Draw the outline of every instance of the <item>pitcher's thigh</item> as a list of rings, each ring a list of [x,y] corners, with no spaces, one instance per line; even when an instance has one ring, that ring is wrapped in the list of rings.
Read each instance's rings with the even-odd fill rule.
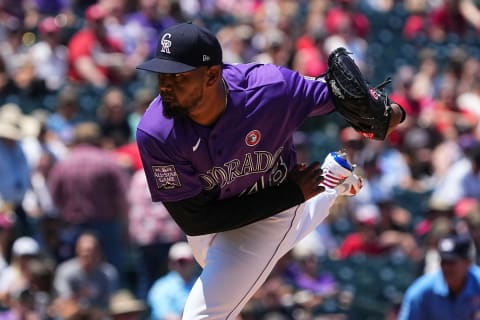
[[[236,230],[216,234],[208,250],[204,269],[192,290],[186,304],[183,319],[194,320],[203,319],[234,320],[248,301],[264,282],[280,257],[286,253],[285,244],[295,231],[294,226],[295,217],[304,209],[301,205],[283,212],[275,216]]]

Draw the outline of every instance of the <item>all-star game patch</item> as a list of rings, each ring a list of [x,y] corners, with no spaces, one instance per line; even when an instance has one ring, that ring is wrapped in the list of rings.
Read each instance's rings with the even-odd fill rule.
[[[174,165],[167,165],[165,166],[152,166],[152,170],[159,190],[169,190],[178,188],[182,187],[177,173]]]

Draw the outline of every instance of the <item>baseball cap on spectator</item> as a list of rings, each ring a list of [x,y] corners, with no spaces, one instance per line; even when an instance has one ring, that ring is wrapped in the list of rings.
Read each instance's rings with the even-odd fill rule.
[[[463,234],[461,235],[450,235],[443,238],[439,240],[438,246],[439,254],[442,260],[473,259],[475,254],[475,249],[473,243],[471,239],[468,235]]]
[[[31,115],[24,115],[21,119],[21,120],[19,124],[21,131],[23,137],[37,137],[40,132],[42,124],[40,120],[32,113]]]
[[[300,261],[316,255],[315,248],[307,241],[300,241],[292,250],[292,254],[293,258]]]
[[[60,29],[60,27],[56,21],[57,20],[53,17],[47,17],[43,19],[39,25],[39,31],[46,34],[49,33],[55,33],[59,31]]]
[[[15,256],[26,256],[35,255],[39,254],[40,250],[40,248],[37,242],[37,241],[32,238],[27,236],[23,236],[15,240],[12,247],[12,254]]]
[[[380,218],[380,211],[377,205],[371,204],[363,204],[358,206],[354,212],[356,221],[362,224],[367,225],[375,225],[379,222]]]
[[[460,94],[457,98],[457,104],[460,110],[467,112],[472,114],[472,120],[478,120],[478,117],[480,117],[480,111],[478,107],[479,104],[480,106],[480,97],[477,93],[471,92],[467,92]]]
[[[16,141],[22,139],[22,132],[20,126],[20,122],[23,116],[21,109],[17,105],[12,103],[8,103],[0,107],[0,138],[4,138]]]
[[[169,259],[174,261],[182,259],[192,259],[193,257],[192,251],[190,247],[187,242],[182,241],[176,243],[172,245],[169,251]]]
[[[85,17],[87,20],[94,21],[102,20],[107,16],[107,12],[103,6],[99,4],[93,4],[88,7],[85,12]]]
[[[450,219],[446,217],[438,217],[430,223],[429,230],[425,234],[425,244],[429,246],[433,244],[437,244],[439,240],[452,233],[453,227]]]
[[[432,196],[428,201],[428,207],[427,205],[428,214],[435,216],[440,215],[446,215],[450,216],[453,215],[454,205],[439,196]]]
[[[129,290],[125,289],[121,289],[113,294],[110,300],[109,307],[109,311],[111,315],[122,315],[142,312],[146,310],[146,306],[144,302],[135,298],[133,294]]]
[[[137,69],[160,73],[167,73],[167,74],[188,72],[203,66],[210,66],[222,64],[222,48],[216,36],[208,30],[191,22],[177,24],[165,29],[161,34],[158,43],[155,57],[139,65]]]
[[[3,138],[17,141],[21,139],[21,132],[20,128],[18,124],[8,122],[0,120],[0,138]]]
[[[19,121],[23,114],[21,108],[17,104],[13,103],[7,103],[1,106],[0,107],[0,118],[3,119],[7,119],[8,121],[17,122]]]
[[[425,235],[429,232],[432,225],[431,221],[435,220],[439,217],[450,217],[454,215],[454,206],[446,201],[440,197],[436,196],[433,196],[429,199],[426,213],[427,217],[418,223],[415,227],[415,231],[416,235],[421,237]]]

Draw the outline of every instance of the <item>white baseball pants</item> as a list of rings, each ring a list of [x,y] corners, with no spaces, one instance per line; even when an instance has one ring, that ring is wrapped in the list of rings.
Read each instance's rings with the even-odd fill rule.
[[[337,196],[336,190],[329,189],[304,203],[284,211],[276,215],[241,228],[225,232],[200,236],[188,237],[195,258],[203,270],[193,287],[187,300],[182,320],[234,320],[248,301],[264,282],[279,259],[295,246],[302,239],[317,227],[329,213],[330,208]]]

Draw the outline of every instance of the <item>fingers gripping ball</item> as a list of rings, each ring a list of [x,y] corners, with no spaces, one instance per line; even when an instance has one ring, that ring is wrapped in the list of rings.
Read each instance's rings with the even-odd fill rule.
[[[362,189],[363,185],[363,178],[354,174],[352,174],[343,181],[344,182],[340,184],[335,188],[339,193],[339,195],[348,196],[353,196],[355,195]]]
[[[341,47],[335,50],[329,55],[328,62],[328,69],[325,75],[325,79],[330,90],[334,104],[337,110],[354,129],[369,139],[383,140],[386,138],[392,113],[389,97],[382,90],[384,86],[390,82],[389,79],[377,87],[371,87],[365,79],[358,67],[345,48]]]

